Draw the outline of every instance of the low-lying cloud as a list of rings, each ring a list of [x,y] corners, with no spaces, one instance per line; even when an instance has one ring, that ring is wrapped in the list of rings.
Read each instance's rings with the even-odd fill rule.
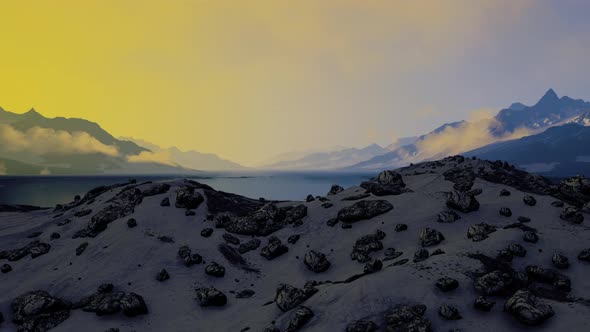
[[[75,132],[71,133],[64,131],[38,127],[34,127],[24,131],[21,131],[9,125],[4,124],[0,124],[0,149],[10,152],[25,152],[40,156],[47,154],[92,154],[99,153],[114,157],[120,155],[118,148],[112,145],[107,145],[97,140],[96,138],[85,132]]]
[[[7,169],[4,163],[2,162],[0,162],[0,175],[6,175],[7,173]]]
[[[169,151],[163,150],[159,150],[154,152],[146,151],[142,151],[140,154],[127,156],[127,161],[133,163],[155,163],[167,165],[172,166],[176,166],[178,165],[171,160]]]
[[[498,128],[502,125],[494,118],[486,117],[486,112],[480,112],[474,116],[475,122],[464,122],[455,127],[448,127],[439,133],[426,136],[423,140],[416,142],[421,159],[427,158],[438,157],[458,154],[466,152],[495,142],[519,138],[533,134],[530,130],[523,128],[517,129],[511,132],[507,132],[499,135],[495,135],[491,132],[491,128]]]

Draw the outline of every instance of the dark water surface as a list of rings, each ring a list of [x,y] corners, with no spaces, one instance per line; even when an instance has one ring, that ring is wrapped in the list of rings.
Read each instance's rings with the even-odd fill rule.
[[[226,174],[208,173],[203,176],[189,178],[209,185],[218,190],[235,193],[249,197],[256,198],[263,197],[268,199],[289,200],[304,200],[308,194],[319,195],[324,195],[329,191],[331,184],[338,184],[344,187],[348,187],[360,184],[361,181],[368,179],[376,174],[352,173],[301,172],[297,173],[252,174]],[[71,201],[75,195],[82,195],[91,189],[103,185],[124,182],[131,178],[135,179],[139,182],[148,181],[168,180],[178,178],[170,175],[132,176],[114,176],[0,176],[0,204],[23,204],[41,206],[50,206]]]

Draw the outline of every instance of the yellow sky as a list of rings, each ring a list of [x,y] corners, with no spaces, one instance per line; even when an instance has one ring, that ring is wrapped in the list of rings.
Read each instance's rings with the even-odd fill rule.
[[[46,116],[80,117],[95,121],[116,136],[133,136],[163,145],[214,153],[249,165],[283,151],[318,147],[320,143],[342,145],[367,142],[380,137],[397,135],[378,125],[384,112],[393,111],[388,98],[378,100],[370,87],[387,66],[387,77],[403,76],[420,68],[431,70],[440,60],[455,56],[465,41],[473,48],[488,28],[482,23],[487,15],[500,12],[504,17],[518,16],[525,2],[508,6],[509,2],[477,2],[479,6],[469,6],[469,1],[181,1],[109,1],[4,1],[0,6],[0,107],[20,114],[33,107]],[[401,82],[387,82],[386,88],[394,90]]]

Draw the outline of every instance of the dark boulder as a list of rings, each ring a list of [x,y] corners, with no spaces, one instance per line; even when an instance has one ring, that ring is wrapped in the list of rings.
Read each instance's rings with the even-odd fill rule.
[[[168,207],[172,204],[170,204],[170,200],[169,197],[165,197],[160,203],[160,206],[164,207]]]
[[[501,188],[500,195],[501,196],[510,196],[511,194],[512,193],[508,190],[504,188],[502,190]]]
[[[338,213],[338,219],[343,222],[348,223],[353,223],[362,220],[370,219],[374,217],[385,213],[393,209],[393,206],[388,202],[384,200],[373,200],[369,201],[360,201],[342,209]]]
[[[589,249],[585,249],[580,252],[577,257],[578,257],[579,260],[587,262],[590,262],[590,247]]]
[[[398,251],[394,248],[387,248],[384,253],[385,259],[384,257],[383,261],[387,261],[392,260],[398,258],[402,255],[403,255],[403,252],[399,251]]]
[[[142,296],[132,292],[128,293],[114,290],[113,284],[102,284],[95,293],[85,297],[74,303],[73,308],[76,309],[81,309],[86,312],[93,312],[99,316],[115,314],[122,311],[124,315],[132,317],[149,313],[148,312],[147,306]]]
[[[513,255],[519,257],[523,257],[525,256],[527,252],[525,248],[521,245],[517,243],[512,243],[505,249],[507,250]]]
[[[491,310],[495,304],[495,302],[488,299],[487,297],[483,296],[478,296],[474,302],[474,308],[481,311],[487,312],[491,311]]]
[[[458,191],[465,192],[469,191],[472,187],[476,178],[475,174],[472,169],[468,168],[456,167],[448,170],[443,173],[445,180],[453,182],[453,189]]]
[[[188,267],[193,266],[191,265],[199,264],[203,261],[202,256],[196,253],[192,253],[192,250],[187,246],[181,246],[178,251],[178,255],[182,260],[185,266]]]
[[[469,227],[467,233],[467,237],[471,239],[475,242],[481,241],[487,238],[489,234],[490,234],[496,231],[496,227],[493,226],[486,223],[478,223],[480,224],[476,224]]]
[[[377,230],[375,234],[366,235],[356,240],[355,244],[351,253],[351,259],[357,261],[361,263],[365,263],[371,260],[370,253],[374,251],[383,250],[383,244],[381,241],[387,236],[383,231]]]
[[[70,312],[72,306],[70,302],[52,296],[44,291],[38,290],[29,292],[19,296],[12,302],[11,307],[13,314],[12,320],[16,325],[18,331],[43,332],[47,331],[56,327],[69,318]]]
[[[440,212],[437,217],[437,222],[444,223],[452,223],[462,218],[456,213],[457,212],[450,210]]]
[[[208,275],[219,278],[224,277],[225,273],[225,268],[221,265],[215,262],[210,263],[205,269],[205,273]]]
[[[240,243],[240,239],[228,233],[224,233],[222,236],[224,240],[228,243],[236,245],[239,245]]]
[[[33,241],[23,247],[16,249],[0,251],[0,259],[6,259],[9,261],[17,261],[23,258],[28,255],[33,259],[37,257],[45,254],[49,252],[51,248],[51,245],[38,241]]]
[[[456,210],[466,213],[478,210],[480,205],[474,195],[468,192],[462,191],[453,190],[447,194],[447,199],[446,204],[448,208]]]
[[[459,287],[459,283],[456,279],[448,277],[444,277],[437,280],[436,285],[437,288],[444,292],[447,292],[455,289]]]
[[[331,187],[330,191],[327,194],[327,196],[330,196],[335,195],[343,191],[344,189],[344,188],[336,184],[333,184]]]
[[[284,312],[288,311],[298,306],[318,291],[310,285],[306,285],[306,289],[300,289],[295,287],[288,284],[280,284],[277,289],[275,295],[274,301],[279,309]]]
[[[213,229],[211,228],[205,228],[200,232],[201,236],[206,238],[210,237],[213,233]]]
[[[378,325],[372,321],[364,320],[360,320],[349,323],[346,327],[345,332],[374,332],[378,330]]]
[[[247,289],[240,291],[236,293],[236,298],[241,299],[249,298],[253,296],[255,293],[255,291],[250,289]]]
[[[264,257],[268,260],[271,260],[288,252],[288,247],[282,244],[282,242],[277,237],[273,236],[268,239],[268,244],[261,249],[260,255]]]
[[[438,312],[441,317],[446,320],[458,320],[462,319],[462,317],[459,311],[455,306],[443,304],[444,305],[441,305]]]
[[[315,201],[315,199],[313,195],[309,194],[306,198],[306,202],[310,202]]]
[[[11,265],[7,264],[3,264],[0,268],[0,272],[4,274],[12,271],[12,269]]]
[[[241,244],[238,248],[239,253],[242,254],[246,253],[250,251],[255,250],[261,245],[261,240],[259,239],[252,239],[250,240],[245,242]]]
[[[293,244],[297,243],[300,238],[300,235],[298,234],[294,234],[296,235],[292,235],[288,237],[287,241],[289,244]]]
[[[426,310],[426,306],[420,304],[418,305],[398,305],[387,312],[385,317],[386,323],[386,328],[388,332],[432,332],[431,321],[424,317]]]
[[[213,287],[203,287],[195,289],[196,295],[196,299],[198,300],[201,307],[216,306],[224,306],[227,302],[227,298],[225,294],[219,290]]]
[[[130,218],[127,222],[128,229],[129,228],[133,228],[137,226],[137,222],[136,219],[132,218]]]
[[[199,192],[195,192],[195,189],[192,187],[187,187],[178,190],[176,194],[176,198],[175,205],[177,208],[190,209],[197,209],[200,205],[200,204],[204,202],[204,198]]]
[[[533,326],[542,324],[542,323],[555,314],[551,306],[547,305],[526,289],[520,289],[505,302],[504,310],[509,313],[521,322],[527,325]]]
[[[428,247],[432,246],[437,245],[442,242],[445,238],[442,233],[436,230],[437,229],[428,228],[424,228],[420,231],[419,238],[422,247]]]
[[[313,250],[309,250],[305,255],[304,259],[304,263],[307,267],[310,270],[317,273],[324,272],[329,268],[331,264],[326,257],[326,255],[320,252]]]
[[[166,269],[161,269],[156,275],[156,280],[161,282],[166,280],[170,279],[170,276]]]
[[[314,315],[313,311],[309,307],[301,306],[293,313],[293,317],[290,319],[288,327],[285,332],[295,332],[301,330],[304,325],[310,320],[312,319]]]
[[[505,217],[511,217],[512,215],[512,213],[510,209],[506,207],[504,207],[499,210],[499,214]]]
[[[534,243],[538,242],[539,238],[537,234],[535,232],[531,231],[525,231],[523,234],[523,240],[526,242]]]
[[[383,264],[381,260],[375,259],[370,261],[365,264],[363,272],[366,274],[368,274],[375,273],[379,271],[383,268]]]
[[[487,273],[481,276],[476,279],[474,284],[474,288],[485,295],[495,295],[500,293],[506,290],[514,281],[512,277],[509,273],[503,272],[498,270]]]
[[[562,220],[570,222],[574,224],[581,224],[584,220],[584,216],[577,208],[573,207],[568,207],[564,209],[560,215],[560,217]]]
[[[567,257],[561,254],[557,253],[555,253],[552,257],[552,262],[555,267],[559,269],[567,269],[569,266],[570,265],[569,260]]]
[[[529,218],[524,216],[520,216],[517,218],[518,222],[523,223],[528,223],[532,220]]]
[[[326,203],[322,203],[321,206],[322,207],[326,209],[329,208],[333,207],[333,203],[329,202],[324,202]]]
[[[365,189],[367,193],[371,193],[377,196],[394,195],[398,195],[409,191],[403,181],[401,174],[391,170],[387,170],[381,172],[377,177],[367,181],[362,182],[360,186]]]
[[[238,234],[251,235],[266,236],[284,227],[289,224],[297,223],[301,223],[303,218],[307,216],[307,207],[303,204],[295,206],[291,206],[279,208],[274,203],[270,203],[263,206],[256,211],[243,217],[234,218],[230,218],[229,222],[225,225],[225,229],[229,232]]]
[[[551,203],[551,206],[556,207],[562,208],[565,205],[563,201],[558,201],[560,200],[556,201],[555,201]]]
[[[92,210],[90,209],[85,209],[78,211],[74,213],[74,216],[77,217],[83,217],[88,215],[92,213]]]
[[[407,224],[399,223],[401,224],[396,224],[395,227],[395,231],[398,232],[406,231],[408,229],[408,225]]]
[[[428,250],[426,249],[419,249],[414,253],[413,262],[415,263],[423,261],[427,259],[430,255]]]
[[[523,201],[526,205],[531,206],[535,206],[537,202],[535,198],[533,196],[529,195],[525,195],[523,198]]]
[[[77,256],[79,256],[85,251],[89,244],[88,242],[83,242],[77,247],[75,251]]]

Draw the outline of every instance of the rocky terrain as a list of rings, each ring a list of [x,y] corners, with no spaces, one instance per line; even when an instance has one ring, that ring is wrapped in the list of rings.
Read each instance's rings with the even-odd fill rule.
[[[347,189],[334,185],[325,196],[309,196],[300,202],[281,202],[247,198],[219,191],[188,179],[155,183],[122,183],[93,189],[85,195],[51,209],[3,206],[0,215],[0,331],[348,331],[582,331],[590,329],[590,232],[586,225],[590,210],[590,179],[574,176],[554,185],[547,179],[524,172],[504,162],[491,162],[457,156],[380,173],[372,180]]]

